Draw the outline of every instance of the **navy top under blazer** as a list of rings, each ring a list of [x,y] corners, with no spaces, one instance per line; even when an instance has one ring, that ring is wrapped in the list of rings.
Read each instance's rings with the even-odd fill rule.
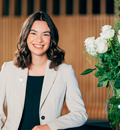
[[[28,76],[27,83],[26,94],[24,108],[23,112],[22,117],[19,128],[18,130],[31,130],[34,126],[39,125],[40,125],[39,112],[39,108],[41,93],[42,87],[44,76]]]

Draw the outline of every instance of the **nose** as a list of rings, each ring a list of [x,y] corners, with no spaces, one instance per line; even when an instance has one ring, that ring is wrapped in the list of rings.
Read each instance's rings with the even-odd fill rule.
[[[44,42],[43,41],[42,35],[37,35],[36,37],[36,41],[40,43]]]

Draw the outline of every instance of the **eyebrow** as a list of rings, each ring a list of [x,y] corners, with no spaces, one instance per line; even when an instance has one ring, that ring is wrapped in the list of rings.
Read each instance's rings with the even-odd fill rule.
[[[50,31],[45,31],[42,33],[50,33]],[[33,29],[29,30],[32,31],[37,32],[37,31]]]
[[[33,31],[36,32],[38,31],[32,29],[29,31]]]
[[[50,31],[44,31],[46,32],[42,32],[45,33],[50,33]]]

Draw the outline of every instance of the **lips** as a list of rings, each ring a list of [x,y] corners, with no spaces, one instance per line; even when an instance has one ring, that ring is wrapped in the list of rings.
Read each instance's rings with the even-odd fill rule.
[[[43,48],[44,45],[33,44],[34,47],[39,48]]]

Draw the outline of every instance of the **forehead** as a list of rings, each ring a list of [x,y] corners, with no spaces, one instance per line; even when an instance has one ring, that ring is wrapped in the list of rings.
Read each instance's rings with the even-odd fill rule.
[[[32,24],[31,30],[34,29],[34,30],[39,32],[40,30],[40,32],[43,31],[50,31],[50,27],[49,29],[47,22],[43,21],[37,21],[39,20],[35,21],[34,20],[33,26]]]

